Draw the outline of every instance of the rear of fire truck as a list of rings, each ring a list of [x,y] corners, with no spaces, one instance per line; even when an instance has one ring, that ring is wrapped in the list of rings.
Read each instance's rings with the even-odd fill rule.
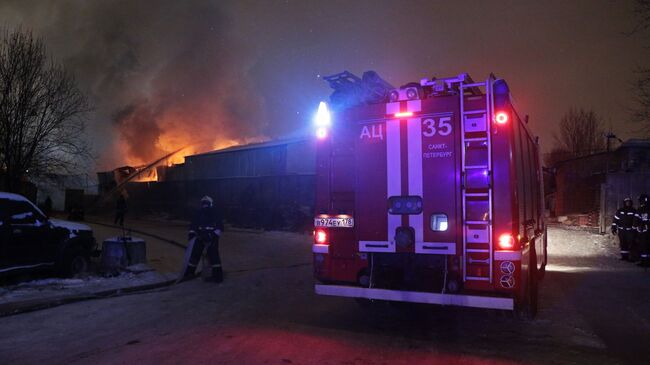
[[[515,139],[513,126],[527,129],[514,108],[507,83],[491,76],[484,82],[475,82],[466,74],[444,79],[426,79],[395,89],[371,71],[360,78],[346,72],[325,78],[334,90],[329,104],[321,103],[315,120],[317,129],[317,182],[313,255],[317,294],[392,301],[400,301],[526,311],[535,314],[537,299],[537,282],[546,262],[546,230],[543,219],[542,193],[537,144],[528,148],[535,160],[520,168],[534,169],[528,184],[524,186],[521,171],[517,171],[517,154],[522,154],[520,132]],[[523,213],[524,196],[536,200],[534,222]]]

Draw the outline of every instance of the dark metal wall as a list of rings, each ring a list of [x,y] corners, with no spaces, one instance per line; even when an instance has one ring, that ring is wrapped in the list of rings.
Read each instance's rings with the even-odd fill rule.
[[[624,198],[629,197],[633,199],[635,207],[638,207],[638,198],[641,193],[650,194],[650,172],[647,173],[613,173],[608,175],[605,183],[601,185],[600,204],[600,218],[599,222],[601,234],[609,231],[614,215],[617,209],[622,206]]]
[[[205,195],[211,196],[217,205],[223,209],[227,222],[236,226],[256,228],[302,230],[310,225],[313,215],[315,183],[315,151],[313,143],[308,140],[299,140],[286,143],[276,142],[186,157],[185,164],[158,168],[159,182],[134,182],[126,184],[128,212],[129,216],[140,217],[152,215],[163,215],[173,219],[190,219],[192,213],[198,206],[200,198]]]
[[[246,178],[228,178],[184,181],[130,183],[126,184],[128,213],[132,217],[141,217],[163,215],[171,219],[190,219],[193,211],[197,209],[202,196],[209,195],[223,211],[227,222],[235,226],[255,228],[301,230],[305,224],[311,221],[313,210],[315,179],[314,175],[283,175]]]

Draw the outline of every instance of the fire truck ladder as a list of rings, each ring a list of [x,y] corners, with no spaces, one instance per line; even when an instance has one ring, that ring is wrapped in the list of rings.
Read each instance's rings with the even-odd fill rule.
[[[492,75],[486,82],[474,83],[470,80],[461,81],[459,88],[460,100],[462,152],[461,150],[462,170],[463,248],[463,281],[483,281],[492,282],[493,260],[492,205],[492,171],[491,148],[491,129],[493,105],[493,95],[492,88],[494,79]],[[481,98],[480,88],[485,90],[485,104],[472,102],[473,96]]]

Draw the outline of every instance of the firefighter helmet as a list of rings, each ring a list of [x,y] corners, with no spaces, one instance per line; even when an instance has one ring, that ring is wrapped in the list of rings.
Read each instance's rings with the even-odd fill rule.
[[[201,200],[201,206],[205,206],[212,207],[213,203],[213,202],[212,198],[206,195],[207,196],[202,197]]]
[[[624,205],[627,205],[629,203],[631,206],[632,202],[632,198],[628,197],[625,197],[623,201]]]

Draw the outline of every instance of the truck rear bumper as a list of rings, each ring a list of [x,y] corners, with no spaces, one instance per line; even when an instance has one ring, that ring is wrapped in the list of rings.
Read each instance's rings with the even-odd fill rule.
[[[508,310],[514,310],[514,302],[513,298],[491,297],[465,295],[407,291],[365,288],[339,285],[328,285],[316,284],[315,289],[316,293],[322,295],[338,296],[358,298],[420,303],[431,304],[450,305],[467,307],[486,308]]]

